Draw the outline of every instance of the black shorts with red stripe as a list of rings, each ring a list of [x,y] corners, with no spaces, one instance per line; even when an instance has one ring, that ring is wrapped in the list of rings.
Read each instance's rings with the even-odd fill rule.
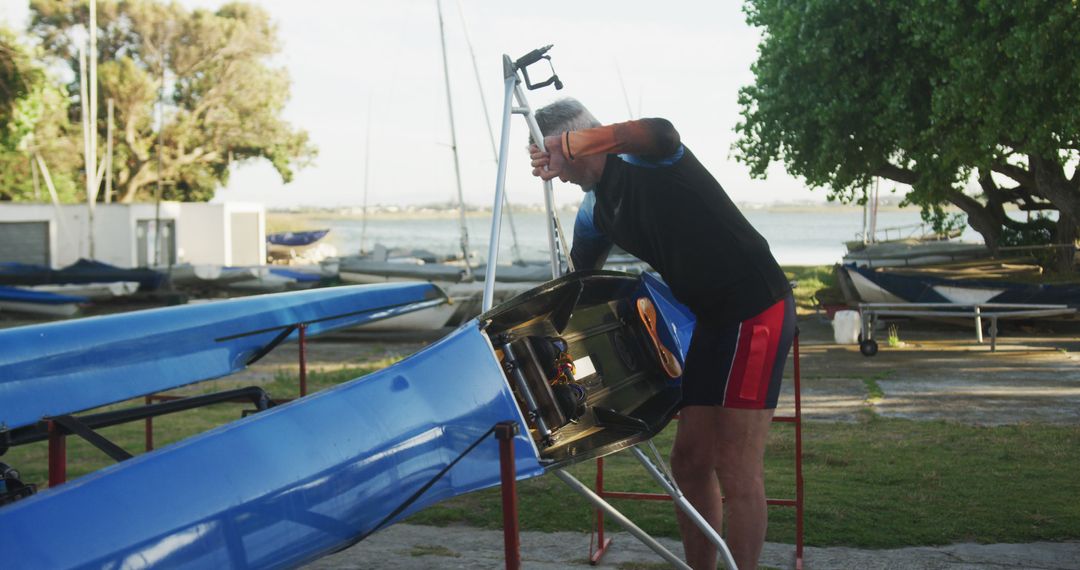
[[[682,406],[698,405],[748,409],[776,409],[784,369],[796,330],[795,304],[791,293],[762,312],[744,321],[735,323],[697,322],[686,359],[682,383]]]

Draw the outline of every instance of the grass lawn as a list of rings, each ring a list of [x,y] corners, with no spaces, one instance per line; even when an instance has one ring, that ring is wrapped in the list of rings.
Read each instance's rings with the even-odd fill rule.
[[[815,422],[804,424],[804,468],[806,507],[806,542],[810,545],[884,548],[961,542],[1024,542],[1080,538],[1080,485],[1075,474],[1080,470],[1080,427],[1026,426],[983,428],[936,422],[882,419],[868,413],[861,422],[848,424]],[[590,508],[551,476],[520,485],[521,517],[523,529],[547,531],[564,530],[590,531],[593,521]],[[414,515],[411,521],[426,524],[463,524],[501,529],[501,512],[497,492],[489,491],[461,497]],[[766,459],[767,485],[770,498],[794,497],[793,427],[776,424],[771,435]],[[620,454],[605,461],[605,489],[660,492],[630,454]],[[618,504],[633,521],[652,534],[678,537],[670,504],[621,500]],[[768,540],[794,543],[794,508],[771,507]],[[595,461],[571,468],[575,476],[591,485],[595,477]],[[656,439],[657,446],[666,454],[674,434],[673,425]]]

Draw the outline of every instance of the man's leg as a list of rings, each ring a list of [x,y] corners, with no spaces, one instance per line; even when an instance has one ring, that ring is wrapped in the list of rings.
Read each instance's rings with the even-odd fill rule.
[[[716,454],[717,448],[713,439],[717,422],[716,411],[721,408],[710,406],[686,406],[680,412],[676,436],[671,455],[671,466],[677,484],[688,500],[718,533],[722,533],[722,512],[721,492],[715,469],[717,462]],[[681,509],[675,508],[687,562],[693,569],[713,569],[716,565],[716,548]]]
[[[763,454],[773,410],[755,410],[729,409],[716,406],[686,406],[681,412],[671,460],[674,475],[679,486],[688,499],[717,532],[721,532],[723,515],[721,489],[730,516],[726,541],[739,568],[755,569],[764,539],[767,522],[763,475]],[[688,564],[697,570],[716,568],[717,549],[679,509],[677,514]]]
[[[728,515],[728,528],[725,538],[739,569],[756,569],[765,537],[767,525],[767,510],[763,472],[764,450],[774,409],[745,409],[717,408],[719,430],[716,438],[717,474],[719,478]]]

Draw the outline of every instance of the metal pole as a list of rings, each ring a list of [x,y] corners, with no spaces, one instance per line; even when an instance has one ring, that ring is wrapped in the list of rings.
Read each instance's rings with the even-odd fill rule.
[[[362,208],[362,222],[360,242],[360,253],[365,254],[365,243],[368,220],[368,207],[370,158],[371,120],[372,100],[369,96],[367,115],[365,146],[364,175],[363,205]]]
[[[669,563],[681,570],[692,570],[689,566],[647,533],[637,526],[624,515],[613,507],[602,498],[567,472],[560,470],[553,470],[554,475],[560,479],[576,492],[592,504],[606,513],[631,534]]]
[[[112,197],[113,143],[114,115],[114,98],[107,98],[107,149],[105,173],[105,195],[104,199],[105,203],[111,203]]]
[[[552,275],[554,279],[561,275],[561,268],[559,262],[559,248],[556,241],[556,230],[557,220],[554,207],[553,192],[553,183],[549,180],[543,182],[545,206],[548,215],[547,230],[551,261]],[[530,106],[520,85],[515,84],[514,89],[515,98],[521,108],[518,112],[524,115],[532,137],[540,150],[546,152],[546,148],[543,141],[544,138]]]
[[[307,323],[302,323],[298,325],[299,364],[299,383],[300,397],[307,396],[307,373],[306,350],[306,333]]]
[[[469,260],[470,250],[468,235],[468,230],[466,222],[465,205],[461,180],[452,100],[448,67],[443,19],[441,5],[441,0],[436,0],[438,11],[439,26],[442,49],[442,55],[451,133],[451,146],[453,153],[454,167],[459,205],[459,215],[461,236],[460,237],[464,263],[466,268],[466,276],[471,278],[472,270]]]
[[[485,122],[494,159],[497,163],[499,159],[499,152],[495,142],[492,125],[489,114],[477,60],[470,37],[460,0],[456,1],[467,46],[469,50],[480,97]],[[509,200],[508,193],[504,193],[504,200],[506,207],[505,211],[511,232],[513,243],[511,252],[515,261],[522,261],[516,228]]]
[[[510,139],[510,122],[513,109],[513,97],[518,77],[508,56],[503,55],[504,75],[504,103],[496,184],[496,193],[493,208],[493,216],[482,301],[482,311],[488,311],[493,305],[493,298],[501,229],[502,209],[504,201],[505,185]]]
[[[144,435],[145,451],[149,452],[154,449],[153,426],[153,416],[149,416],[145,419],[144,430]],[[153,399],[151,395],[147,395],[145,398],[145,405],[150,405],[153,403]]]
[[[795,449],[796,461],[795,465],[796,485],[796,543],[795,564],[796,570],[803,570],[803,552],[804,486],[802,466],[801,378],[799,344],[799,331],[796,330],[793,346],[794,364],[795,441]]]
[[[60,425],[50,420],[48,423],[48,483],[50,488],[63,484],[66,480],[66,437]]]
[[[597,550],[594,552],[590,552],[590,564],[596,565],[607,550],[612,541],[610,538],[605,538],[604,519],[604,512],[598,508],[596,513],[597,519]],[[604,458],[600,456],[597,460],[596,485],[596,492],[599,496],[603,496],[604,490]]]
[[[162,41],[160,56],[161,74],[161,80],[158,93],[158,122],[157,145],[157,181],[155,193],[155,226],[154,249],[154,266],[160,266],[161,225],[161,208],[163,176],[163,145],[162,140],[164,124],[164,105],[163,101],[166,75],[165,62],[165,50],[164,41]]]
[[[499,441],[500,457],[501,493],[503,511],[504,547],[504,554],[507,570],[518,570],[521,566],[519,521],[518,512],[518,500],[516,486],[516,475],[514,447],[514,439],[518,432],[518,423],[511,421],[498,423],[495,430],[495,438]]]
[[[89,0],[89,21],[88,25],[89,39],[89,99],[88,103],[89,115],[88,119],[90,159],[87,166],[88,185],[93,181],[88,197],[89,204],[90,246],[90,258],[95,259],[95,239],[94,216],[96,205],[96,199],[100,188],[100,184],[97,145],[98,96],[97,65],[98,54],[97,49],[97,12],[96,0]]]
[[[991,336],[991,351],[996,353],[996,339],[998,331],[998,315],[991,316],[991,323],[989,332]]]
[[[727,568],[733,570],[737,569],[734,559],[726,544],[719,534],[689,501],[672,481],[665,476],[639,448],[635,446],[631,450],[633,454],[654,479],[672,498],[675,503],[680,509],[717,548]]]
[[[984,343],[982,328],[981,309],[977,304],[974,308],[974,312],[975,330],[977,342],[980,344]]]
[[[87,71],[87,57],[86,50],[80,45],[79,49],[81,110],[83,127],[83,141],[85,180],[85,191],[87,200],[88,216],[88,257],[93,259],[95,254],[94,241],[94,207],[93,184],[96,177],[97,164],[92,154],[90,126],[91,122],[90,118]]]

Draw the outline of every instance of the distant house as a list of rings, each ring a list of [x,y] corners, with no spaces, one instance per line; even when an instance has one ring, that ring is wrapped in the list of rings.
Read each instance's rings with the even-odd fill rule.
[[[124,268],[143,267],[181,263],[227,265],[256,265],[264,263],[266,258],[265,225],[265,209],[261,204],[239,203],[196,203],[162,202],[159,214],[155,204],[96,204],[93,220],[93,259]],[[43,265],[59,268],[90,256],[89,210],[86,204],[63,205],[58,208],[48,204],[0,203],[0,262],[16,262]],[[158,219],[162,233],[158,238]]]

